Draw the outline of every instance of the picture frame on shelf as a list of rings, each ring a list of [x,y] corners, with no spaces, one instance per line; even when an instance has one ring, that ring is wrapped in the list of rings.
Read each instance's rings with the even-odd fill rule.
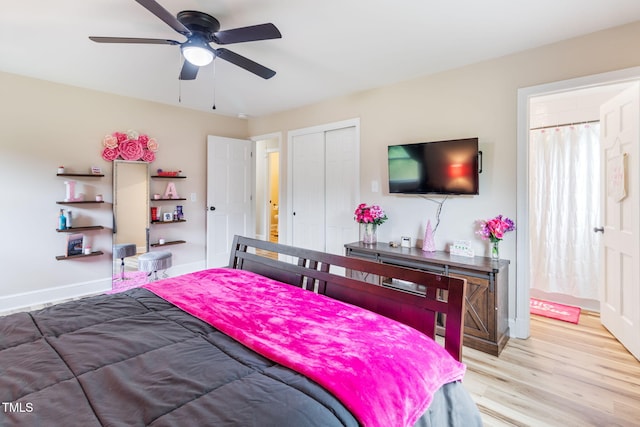
[[[83,250],[84,234],[80,233],[75,233],[67,235],[67,245],[66,256],[70,256],[79,255],[83,254]]]
[[[164,213],[163,214],[163,222],[169,222],[173,221],[173,214],[170,212],[166,212]]]

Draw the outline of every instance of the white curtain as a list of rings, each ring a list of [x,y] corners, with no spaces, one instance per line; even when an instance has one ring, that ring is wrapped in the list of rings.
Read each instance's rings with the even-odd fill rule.
[[[594,123],[535,130],[530,131],[530,206],[529,221],[530,227],[531,287],[547,292],[559,293],[581,298],[598,299],[599,260],[599,244],[600,234],[594,232],[593,228],[600,225],[600,148],[599,144],[600,124]]]

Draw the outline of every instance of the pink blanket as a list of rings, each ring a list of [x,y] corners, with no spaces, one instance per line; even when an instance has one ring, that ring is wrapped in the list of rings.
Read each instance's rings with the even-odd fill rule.
[[[299,372],[318,383],[335,395],[364,426],[412,426],[428,407],[436,390],[446,383],[462,379],[466,367],[455,360],[436,342],[414,329],[369,311],[245,271],[228,269],[211,269],[151,283],[144,287],[191,314],[207,322],[265,357]]]

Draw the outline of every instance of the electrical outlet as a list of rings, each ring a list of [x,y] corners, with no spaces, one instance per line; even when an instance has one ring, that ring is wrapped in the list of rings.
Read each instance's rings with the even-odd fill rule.
[[[196,202],[197,200],[196,193],[192,193],[191,192],[190,197],[191,202]]]

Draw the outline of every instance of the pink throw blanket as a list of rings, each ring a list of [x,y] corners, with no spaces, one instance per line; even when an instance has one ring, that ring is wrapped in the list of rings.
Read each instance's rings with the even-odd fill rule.
[[[455,360],[437,343],[417,330],[369,311],[245,271],[221,268],[201,271],[151,283],[144,287],[196,317],[207,322],[251,349],[280,364],[295,370],[318,383],[335,395],[364,426],[412,426],[428,407],[436,390],[446,383],[462,379],[466,367]]]

